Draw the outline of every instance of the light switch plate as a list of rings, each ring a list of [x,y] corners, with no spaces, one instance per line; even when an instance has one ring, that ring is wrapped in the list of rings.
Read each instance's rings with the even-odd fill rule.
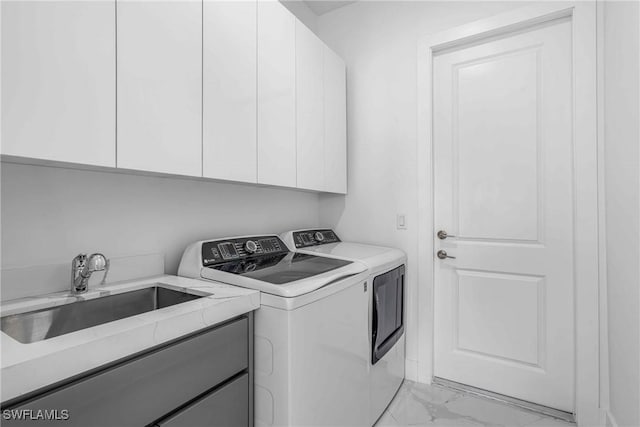
[[[405,214],[397,214],[397,229],[407,229],[407,225],[406,216]]]

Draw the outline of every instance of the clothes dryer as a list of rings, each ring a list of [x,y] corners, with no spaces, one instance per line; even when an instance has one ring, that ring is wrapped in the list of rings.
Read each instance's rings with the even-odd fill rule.
[[[290,230],[280,236],[291,250],[299,253],[329,256],[361,263],[367,266],[369,272],[367,282],[368,315],[367,334],[369,352],[368,356],[369,372],[369,422],[372,426],[383,413],[395,395],[404,380],[405,372],[405,276],[406,254],[399,249],[351,242],[343,242],[332,229]]]

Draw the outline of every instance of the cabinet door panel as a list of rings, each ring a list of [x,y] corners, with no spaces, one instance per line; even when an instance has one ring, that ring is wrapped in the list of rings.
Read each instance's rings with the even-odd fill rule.
[[[256,111],[256,1],[228,1],[204,0],[203,35],[203,176],[213,178],[250,182],[257,182]]]
[[[200,427],[204,426],[215,427],[238,427],[249,426],[249,381],[248,374],[244,374],[234,380],[204,397],[167,420],[159,423],[160,427]]]
[[[278,1],[258,1],[258,112],[257,116],[258,134],[258,183],[295,187],[296,183],[295,65],[295,17]]]
[[[299,21],[296,21],[296,103],[297,157],[297,187],[315,190],[322,190],[324,186],[324,143],[323,94],[323,44],[312,31]]]
[[[249,367],[249,322],[246,317],[235,321],[126,363],[116,366],[16,407],[8,409],[33,410],[68,410],[70,417],[66,420],[47,421],[46,426],[108,426],[131,427],[147,425],[220,383]],[[34,425],[33,421],[23,420],[3,420],[3,426],[19,426]]]
[[[347,194],[347,140],[346,117],[346,74],[345,65],[342,59],[325,46],[324,53],[324,142],[325,168],[324,175],[325,179],[324,190],[330,192]]]
[[[2,154],[103,166],[115,166],[115,3],[107,1],[80,2],[76,1],[2,1],[2,13]]]
[[[117,6],[117,167],[201,177],[202,155],[201,121],[202,116],[202,2],[188,0],[175,2],[119,0]]]

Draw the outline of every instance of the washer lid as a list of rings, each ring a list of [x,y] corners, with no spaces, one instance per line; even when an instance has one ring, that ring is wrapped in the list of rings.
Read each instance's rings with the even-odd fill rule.
[[[381,257],[391,255],[401,258],[405,255],[397,249],[385,247],[370,245],[348,242],[341,242],[305,248],[304,249],[305,253],[311,252],[321,254],[329,255],[337,257],[362,261],[369,261]]]
[[[276,285],[284,285],[338,269],[353,263],[350,261],[300,253],[286,252],[288,253],[238,260],[206,267],[216,270],[246,277]]]
[[[371,245],[347,242],[339,242],[341,243],[336,243],[313,247],[311,248],[305,248],[305,252],[311,250],[314,252],[352,259],[364,260],[365,259],[376,257],[392,252],[397,252],[396,249]]]
[[[241,272],[242,264],[229,265],[228,269],[238,268],[236,272],[218,269],[211,266],[201,268],[200,277],[206,279],[257,290],[276,296],[288,298],[297,297],[311,293],[316,294],[319,289],[323,290],[320,294],[330,294],[343,288],[344,283],[350,282],[349,278],[364,278],[368,275],[366,266],[360,263],[347,260],[334,259],[306,254],[291,254],[272,261],[276,264],[261,269],[257,264],[254,270]],[[299,261],[293,262],[294,257]],[[246,268],[250,264],[244,264]]]
[[[371,274],[376,274],[396,267],[401,264],[406,263],[406,255],[401,250],[393,248],[363,244],[348,242],[342,242],[304,248],[299,252],[335,257],[343,259],[361,262],[369,268]]]

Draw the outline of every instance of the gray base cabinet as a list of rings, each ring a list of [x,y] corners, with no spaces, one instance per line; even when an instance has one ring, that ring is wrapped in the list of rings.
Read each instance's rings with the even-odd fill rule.
[[[3,404],[3,410],[28,410],[35,416],[42,410],[68,411],[68,419],[44,420],[3,420],[2,426],[43,425],[127,427],[160,426],[166,427],[185,426],[252,426],[253,385],[252,381],[253,341],[252,315],[248,315],[104,368],[73,381],[15,403]]]
[[[249,414],[247,410],[249,404],[247,391],[249,384],[248,374],[242,374],[241,376],[210,393],[163,421],[156,424],[157,427],[183,427],[218,426],[222,427],[229,426],[247,426],[249,422]]]

